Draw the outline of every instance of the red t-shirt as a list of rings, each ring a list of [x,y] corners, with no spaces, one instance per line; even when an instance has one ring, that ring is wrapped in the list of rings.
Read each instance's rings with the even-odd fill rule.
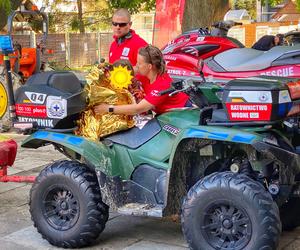
[[[172,80],[168,74],[164,73],[163,75],[158,75],[155,81],[151,84],[150,83],[149,79],[143,76],[137,76],[137,78],[142,84],[145,94],[144,100],[145,99],[146,100],[155,107],[153,111],[158,114],[164,113],[165,112],[169,109],[174,108],[184,107],[186,103],[189,98],[186,94],[181,92],[176,94],[172,96],[170,96],[167,94],[160,96],[158,94],[160,91],[168,89],[171,87]]]
[[[126,59],[130,61],[133,66],[135,66],[137,62],[137,60],[138,50],[142,47],[144,47],[148,45],[146,41],[144,41],[141,37],[136,34],[134,30],[130,30],[131,32],[131,37],[127,38],[124,38],[124,41],[119,44],[118,44],[116,36],[110,47],[109,56],[109,63],[113,63],[118,60],[121,59]]]

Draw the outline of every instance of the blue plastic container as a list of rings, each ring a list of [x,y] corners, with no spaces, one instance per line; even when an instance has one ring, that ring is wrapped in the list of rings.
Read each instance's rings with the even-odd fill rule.
[[[11,36],[7,35],[0,35],[0,53],[11,53],[13,52],[13,48]]]

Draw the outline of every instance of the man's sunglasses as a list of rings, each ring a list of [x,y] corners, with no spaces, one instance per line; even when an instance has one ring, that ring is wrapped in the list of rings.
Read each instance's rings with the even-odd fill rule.
[[[113,27],[114,26],[124,27],[129,23],[122,23],[112,22]]]

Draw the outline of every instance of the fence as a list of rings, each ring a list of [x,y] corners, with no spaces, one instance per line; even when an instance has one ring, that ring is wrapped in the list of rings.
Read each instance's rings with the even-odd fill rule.
[[[68,33],[64,34],[49,34],[47,40],[47,49],[53,51],[53,53],[44,55],[46,59],[51,63],[61,66],[68,66],[73,68],[80,67],[87,65],[91,65],[103,58],[107,61],[108,59],[109,47],[112,40],[112,33],[97,33],[75,34]],[[41,41],[41,35],[32,33],[29,35],[14,35],[13,39],[18,42],[24,47],[34,47],[35,41]]]
[[[45,55],[46,59],[54,64],[61,66],[68,66],[73,68],[80,67],[87,65],[91,65],[103,58],[107,61],[108,59],[109,47],[112,40],[112,33],[108,32],[106,33],[97,33],[75,34],[71,33],[63,34],[49,34],[47,41],[47,48],[53,51],[53,54]],[[286,33],[287,31],[298,29],[298,22],[290,22],[286,23],[257,23],[247,24],[230,29],[229,35],[238,39],[247,47],[251,47],[255,41],[256,41],[262,36],[266,34]],[[42,35],[38,34],[36,36],[33,32],[29,35],[14,35],[14,41],[18,41],[23,47],[32,47],[35,45],[35,41],[40,41]]]

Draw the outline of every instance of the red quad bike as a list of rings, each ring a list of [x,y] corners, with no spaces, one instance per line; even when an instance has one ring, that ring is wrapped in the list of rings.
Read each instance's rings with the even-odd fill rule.
[[[180,79],[188,77],[197,80],[201,80],[197,67],[198,61],[201,57],[205,63],[203,70],[204,75],[210,81],[228,81],[232,79],[261,75],[265,75],[291,77],[300,78],[300,45],[290,46],[277,46],[267,51],[261,51],[249,48],[245,48],[240,42],[235,39],[226,36],[229,29],[238,23],[230,21],[224,21],[214,24],[214,29],[210,32],[206,29],[195,30],[184,33],[172,41],[162,49],[167,65],[168,73],[175,79]]]

